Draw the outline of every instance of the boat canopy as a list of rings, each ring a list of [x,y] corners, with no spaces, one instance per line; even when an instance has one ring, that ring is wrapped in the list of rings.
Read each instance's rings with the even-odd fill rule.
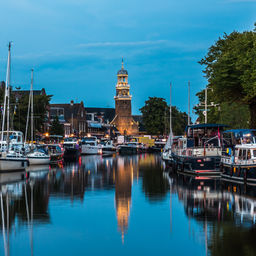
[[[230,129],[232,130],[227,130],[223,133],[232,133],[240,135],[240,134],[242,135],[253,132],[256,132],[256,129]]]

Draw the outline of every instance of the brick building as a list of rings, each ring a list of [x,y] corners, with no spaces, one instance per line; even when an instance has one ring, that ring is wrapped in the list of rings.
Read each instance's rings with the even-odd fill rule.
[[[52,122],[57,115],[59,119],[59,120],[64,126],[64,132],[65,136],[70,136],[68,135],[74,134],[78,136],[85,136],[87,132],[87,128],[86,113],[83,102],[82,100],[80,103],[74,103],[74,101],[72,101],[68,104],[50,104],[50,121]]]

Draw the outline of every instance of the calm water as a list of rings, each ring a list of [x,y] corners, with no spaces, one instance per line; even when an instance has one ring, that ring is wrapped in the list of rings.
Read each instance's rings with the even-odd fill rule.
[[[24,173],[14,173],[6,175],[0,174],[1,190],[0,204],[1,222],[0,255],[49,255],[158,255],[256,255],[256,231],[255,226],[256,200],[256,193],[253,188],[238,186],[214,180],[197,180],[186,176],[171,174],[165,168],[159,156],[146,154],[135,156],[108,158],[98,156],[82,157],[77,164],[68,164],[54,168],[44,167],[32,168],[29,177],[23,179]]]

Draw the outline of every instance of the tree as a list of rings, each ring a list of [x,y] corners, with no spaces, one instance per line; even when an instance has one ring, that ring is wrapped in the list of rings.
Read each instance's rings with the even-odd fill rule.
[[[59,135],[63,136],[64,134],[64,128],[62,124],[60,124],[58,117],[59,116],[56,116],[52,123],[51,129],[50,130],[50,134],[53,135]]]
[[[23,93],[21,91],[20,97],[16,98],[14,92],[13,94],[12,86],[10,86],[10,129],[19,130],[25,133],[27,115],[29,98],[29,94]],[[50,101],[52,95],[33,95],[34,105],[34,132],[43,132],[43,125],[46,120],[46,115]],[[1,81],[0,84],[0,105],[3,106],[5,89],[5,82]],[[1,124],[2,122],[2,114],[1,116]],[[30,127],[30,121],[29,124]]]
[[[219,38],[217,42],[212,46],[210,48],[207,54],[199,63],[206,66],[203,72],[208,80],[208,88],[213,90],[216,98],[219,102],[235,103],[239,104],[248,105],[250,113],[250,128],[256,128],[256,61],[255,63],[256,55],[256,32],[255,31],[246,31],[242,33],[234,31],[230,35],[224,34],[223,38]]]
[[[15,130],[19,130],[23,132],[24,133],[25,131],[27,115],[28,107],[29,95],[23,95],[19,100],[16,105],[14,102],[12,105],[12,110],[10,111],[11,115],[10,119],[13,120],[13,125]],[[33,99],[34,101],[34,131],[37,132],[42,132],[43,130],[43,123],[45,122],[47,109],[48,108],[51,97],[51,95],[34,95]],[[30,127],[30,123],[29,121],[29,125]]]
[[[232,102],[234,103],[225,102],[221,102],[216,99],[215,95],[212,90],[208,90],[207,95],[207,99],[208,103],[207,104],[211,105],[211,102],[218,105],[214,107],[208,107],[207,115],[207,119],[208,123],[222,123],[227,125],[231,128],[249,128],[249,124],[248,120],[250,119],[250,115],[248,105],[240,103]],[[205,122],[205,116],[203,115],[204,107],[198,105],[194,107],[195,112],[198,116],[200,124]],[[205,89],[196,94],[198,98],[200,103],[205,103]]]
[[[160,135],[169,133],[170,111],[169,107],[166,102],[165,99],[156,97],[151,97],[145,102],[145,106],[143,106],[140,110],[142,114],[143,122],[145,126],[147,133],[154,135]],[[177,108],[173,106],[172,109],[172,125],[173,133],[178,135],[179,134],[183,134],[187,123],[187,114],[180,112]]]

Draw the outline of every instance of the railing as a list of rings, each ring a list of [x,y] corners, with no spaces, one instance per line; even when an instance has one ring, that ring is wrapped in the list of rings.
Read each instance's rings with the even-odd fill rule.
[[[222,156],[221,161],[224,164],[231,164],[246,165],[251,165],[256,164],[256,159],[245,159],[247,160],[241,159],[236,158],[238,157],[232,158],[232,156]]]
[[[185,156],[200,157],[200,156],[204,157],[211,156],[221,156],[221,152],[222,152],[220,147],[207,147],[205,148],[196,148],[178,149],[174,149],[173,152],[178,155]]]

